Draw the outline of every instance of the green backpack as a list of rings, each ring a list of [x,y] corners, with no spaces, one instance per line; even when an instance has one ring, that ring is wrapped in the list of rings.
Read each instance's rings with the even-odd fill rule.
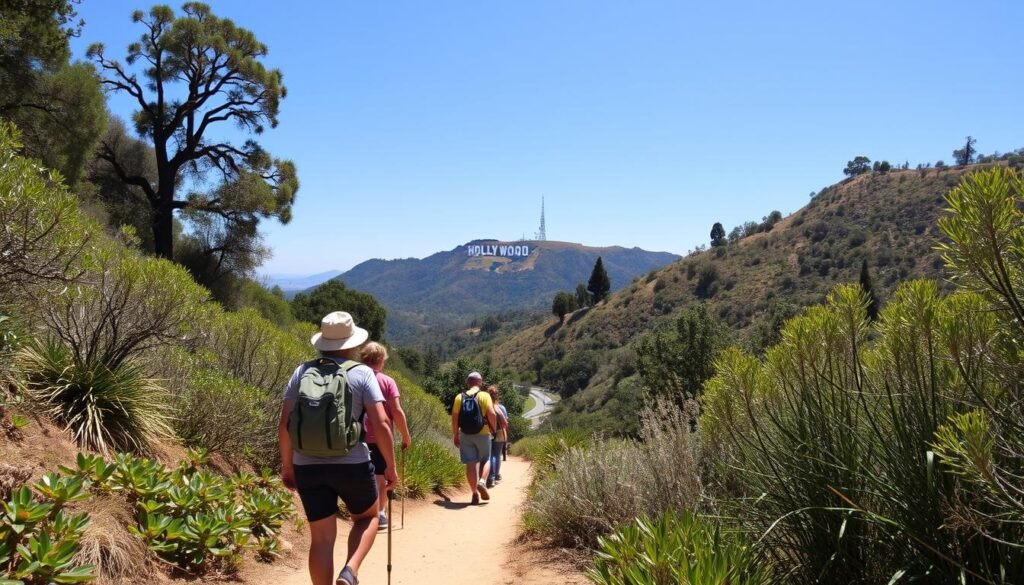
[[[307,366],[299,381],[298,397],[288,419],[288,430],[294,450],[304,455],[319,457],[337,457],[346,455],[361,439],[362,424],[354,419],[352,406],[353,398],[346,373],[360,363],[348,359],[340,365],[332,359],[321,358]]]

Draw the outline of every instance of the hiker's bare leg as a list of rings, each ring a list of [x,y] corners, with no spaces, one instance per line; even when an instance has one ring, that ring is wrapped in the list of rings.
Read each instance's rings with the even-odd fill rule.
[[[490,464],[489,455],[487,460],[481,464],[480,478],[485,481],[489,476]]]
[[[334,575],[333,554],[337,531],[337,518],[332,516],[310,523],[311,537],[309,559],[309,571],[313,585],[335,585]]]
[[[466,464],[466,474],[467,482],[471,488],[472,492],[474,495],[478,493],[478,489],[477,485],[479,477],[477,471],[478,463]]]
[[[361,564],[373,545],[378,529],[378,518],[377,513],[378,507],[375,503],[362,513],[352,516],[353,525],[348,537],[348,555],[346,563],[357,575]]]
[[[387,500],[387,484],[384,475],[376,475],[376,483],[378,491],[378,499],[377,504],[378,513],[384,513]]]

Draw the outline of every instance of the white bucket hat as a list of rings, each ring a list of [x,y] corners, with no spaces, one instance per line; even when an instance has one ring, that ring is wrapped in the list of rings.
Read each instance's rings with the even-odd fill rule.
[[[336,351],[354,348],[364,343],[369,337],[367,330],[356,326],[352,317],[348,312],[336,311],[324,316],[321,322],[321,331],[311,336],[311,344],[319,351]]]

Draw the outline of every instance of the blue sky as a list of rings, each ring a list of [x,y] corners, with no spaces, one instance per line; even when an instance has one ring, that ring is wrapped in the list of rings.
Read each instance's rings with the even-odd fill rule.
[[[572,0],[441,1],[218,1],[210,2],[215,13],[254,31],[271,49],[266,64],[282,69],[288,91],[278,126],[260,140],[276,156],[296,161],[301,184],[291,224],[266,223],[266,243],[275,251],[262,272],[308,274],[332,268],[346,269],[369,258],[422,257],[478,238],[529,239],[538,228],[541,195],[546,197],[547,238],[595,245],[621,245],[681,253],[707,241],[712,223],[720,220],[727,228],[778,209],[787,215],[806,204],[809,193],[840,180],[846,161],[860,154],[897,163],[947,160],[970,133],[983,153],[1024,148],[1019,60],[1024,51],[1024,2],[866,1],[855,3],[796,1],[671,2]],[[131,11],[151,5],[124,0],[85,0],[78,11],[87,23],[74,48],[81,58],[88,43],[101,40],[118,59],[142,30],[130,21]],[[111,110],[127,118],[132,104],[112,95]]]

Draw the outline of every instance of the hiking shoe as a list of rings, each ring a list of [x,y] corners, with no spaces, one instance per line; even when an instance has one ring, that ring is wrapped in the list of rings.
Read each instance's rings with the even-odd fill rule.
[[[486,483],[486,488],[491,488],[493,487],[495,482],[493,478],[488,478],[488,479]]]
[[[378,529],[386,529],[388,526],[388,518],[384,513],[380,513],[378,517],[379,522]]]
[[[496,481],[500,481],[502,480],[502,476],[499,474],[498,474],[495,479]]]
[[[489,500],[489,493],[487,489],[488,487],[482,479],[478,483],[478,489],[480,496],[484,501]]]
[[[479,494],[475,493],[474,493],[472,497],[471,504],[473,505],[477,505],[480,503],[480,499]]]
[[[339,574],[339,575],[336,581],[336,585],[358,585],[358,580],[351,568],[346,565]]]

